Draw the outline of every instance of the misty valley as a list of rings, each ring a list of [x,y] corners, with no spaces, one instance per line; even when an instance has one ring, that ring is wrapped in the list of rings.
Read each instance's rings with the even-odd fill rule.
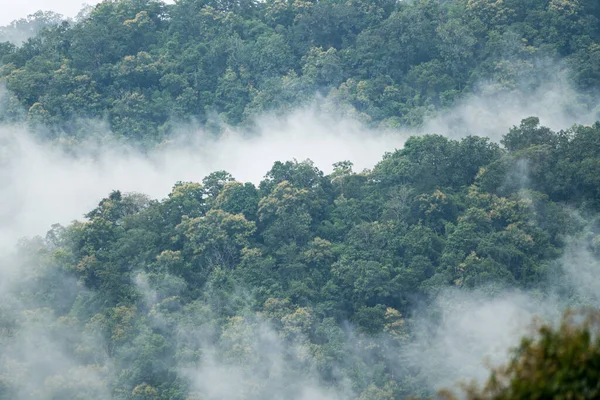
[[[584,399],[600,398],[600,4],[595,0],[263,0],[104,0],[69,18],[44,10],[0,28],[0,400],[59,399],[215,400]]]

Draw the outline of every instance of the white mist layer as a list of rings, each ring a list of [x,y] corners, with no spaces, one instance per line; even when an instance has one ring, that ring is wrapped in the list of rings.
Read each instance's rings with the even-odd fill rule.
[[[201,181],[204,176],[216,170],[227,170],[238,180],[258,183],[275,161],[302,160],[309,158],[322,170],[329,173],[334,162],[349,160],[353,162],[357,171],[371,167],[379,161],[384,153],[402,147],[406,138],[417,133],[413,131],[385,131],[369,129],[352,119],[329,115],[309,107],[282,117],[263,116],[257,119],[257,134],[250,135],[239,129],[231,129],[217,139],[196,128],[182,126],[171,142],[146,155],[113,143],[91,142],[70,150],[68,155],[61,147],[38,142],[25,129],[7,126],[0,128],[0,243],[12,244],[20,237],[44,234],[53,223],[67,224],[74,219],[80,219],[111,191],[140,192],[159,199],[165,197],[177,181]],[[587,106],[567,77],[567,71],[549,63],[539,74],[555,77],[530,92],[498,91],[494,84],[482,84],[476,93],[457,103],[455,107],[426,122],[420,132],[441,134],[455,139],[469,135],[486,136],[497,142],[513,126],[518,125],[523,118],[537,115],[543,125],[555,130],[565,129],[575,124],[591,124],[600,118],[600,105]],[[6,90],[0,87],[0,101],[6,94]],[[101,123],[94,130],[105,131]]]
[[[548,81],[531,91],[524,92],[516,90],[510,91],[499,91],[494,83],[481,84],[477,93],[459,101],[451,110],[447,111],[427,122],[424,127],[425,133],[438,133],[455,138],[470,135],[485,136],[490,138],[494,141],[499,141],[509,128],[519,124],[521,120],[533,116],[540,118],[540,124],[556,131],[569,128],[574,124],[590,125],[600,119],[600,105],[595,98],[590,106],[590,99],[586,98],[575,90],[568,77],[568,71],[557,66],[544,67],[544,74],[555,78]]]
[[[336,161],[352,160],[358,170],[373,166],[385,152],[403,146],[403,136],[368,131],[352,122],[318,119],[309,111],[297,113],[280,124],[261,125],[261,134],[248,137],[241,132],[229,131],[217,140],[198,132],[186,137],[185,145],[177,145],[178,141],[165,145],[147,155],[131,150],[119,148],[112,144],[105,144],[88,152],[83,146],[79,155],[72,156],[59,147],[40,143],[24,131],[8,127],[0,128],[0,243],[11,245],[20,237],[44,234],[53,223],[66,224],[75,219],[80,219],[112,190],[144,193],[154,198],[164,198],[177,181],[200,181],[212,171],[226,170],[239,180],[257,184],[276,161],[312,159],[319,168],[329,172]]]
[[[531,324],[536,316],[546,321],[557,321],[563,310],[563,305],[550,299],[537,297],[530,293],[515,292],[507,292],[492,296],[479,291],[450,290],[444,292],[437,298],[433,307],[438,308],[441,314],[441,324],[433,328],[435,333],[426,339],[418,340],[410,350],[416,364],[430,372],[427,377],[429,383],[434,389],[452,388],[459,382],[474,380],[481,384],[488,378],[490,366],[497,366],[506,362],[509,356],[508,350],[516,346],[524,335],[531,334]],[[425,336],[430,323],[428,319],[417,319],[417,323]]]

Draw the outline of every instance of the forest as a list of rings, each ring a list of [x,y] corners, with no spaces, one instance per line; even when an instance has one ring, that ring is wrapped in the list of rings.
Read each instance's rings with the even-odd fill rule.
[[[500,146],[485,138],[470,136],[458,141],[435,135],[412,136],[402,149],[384,155],[374,169],[355,173],[349,160],[334,164],[334,172],[326,175],[309,161],[276,162],[259,185],[235,181],[226,171],[216,171],[199,182],[178,182],[166,198],[156,201],[141,194],[113,191],[81,220],[65,227],[56,224],[44,237],[21,240],[10,292],[3,293],[0,346],[4,351],[0,379],[3,398],[244,399],[291,398],[324,398],[390,399],[432,395],[431,371],[411,356],[415,340],[424,340],[416,322],[424,311],[433,322],[440,318],[438,307],[421,308],[444,290],[479,290],[488,295],[516,288],[537,293],[540,302],[551,301],[555,291],[570,306],[597,305],[597,286],[580,287],[570,274],[595,273],[600,257],[600,144],[600,123],[553,132],[532,116],[506,134]],[[564,268],[560,258],[575,243],[589,258],[579,259],[576,272]],[[62,356],[37,355],[30,340],[42,341]],[[306,393],[313,385],[325,394]]]
[[[217,170],[196,181],[177,181],[164,199],[115,188],[71,224],[53,224],[44,234],[20,239],[14,251],[0,255],[0,399],[381,400],[462,396],[469,399],[598,398],[600,368],[600,260],[600,122],[582,125],[574,114],[571,126],[553,130],[534,115],[507,129],[499,142],[479,134],[454,137],[418,131],[428,120],[481,90],[483,81],[491,95],[531,91],[555,77],[548,63],[561,67],[578,96],[572,101],[600,118],[597,95],[600,84],[600,3],[594,0],[179,0],[171,4],[150,0],[106,0],[69,20],[50,12],[39,12],[0,29],[0,125],[26,128],[40,143],[72,149],[106,129],[116,140],[149,152],[165,143],[182,124],[193,124],[217,138],[231,126],[256,135],[256,118],[265,115],[281,116],[308,105],[376,130],[412,129],[414,133],[397,149],[389,149],[372,168],[357,170],[351,160],[339,160],[327,171],[310,160],[277,160],[258,183],[241,181],[225,170]],[[520,329],[510,352],[499,357],[503,365],[486,370],[478,339],[494,332],[508,305],[530,316],[548,317],[537,326]],[[478,327],[466,324],[472,303],[489,306]],[[458,390],[453,383],[477,377]]]
[[[0,43],[0,77],[10,94],[4,97],[0,121],[26,121],[44,137],[82,138],[91,134],[90,120],[101,121],[123,139],[152,146],[163,141],[178,123],[193,122],[218,133],[226,126],[241,125],[250,131],[255,116],[267,113],[281,114],[317,100],[321,108],[352,116],[373,127],[418,127],[430,116],[479,89],[483,81],[491,83],[485,90],[497,93],[528,90],[555,79],[555,71],[545,68],[550,64],[566,68],[580,95],[573,102],[594,106],[595,90],[600,86],[600,6],[596,0],[432,0],[405,1],[389,0],[179,0],[170,5],[156,0],[109,0],[82,12],[75,21],[64,21],[53,12],[39,12],[0,30],[0,36],[18,43]],[[16,40],[38,32],[21,44]]]

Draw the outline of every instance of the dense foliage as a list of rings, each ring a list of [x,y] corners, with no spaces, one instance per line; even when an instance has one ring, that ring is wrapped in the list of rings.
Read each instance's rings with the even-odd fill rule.
[[[439,317],[433,300],[450,289],[492,294],[511,288],[580,305],[591,302],[573,287],[559,259],[573,240],[588,257],[578,263],[600,261],[600,123],[553,132],[532,116],[511,129],[499,144],[473,135],[455,141],[439,135],[411,136],[402,149],[386,154],[374,168],[356,173],[351,162],[340,160],[328,176],[309,160],[276,162],[259,185],[240,182],[224,170],[211,173],[201,182],[178,182],[166,199],[154,200],[142,194],[113,191],[80,221],[53,227],[44,238],[23,239],[13,260],[2,260],[0,287],[0,399],[328,399],[387,400],[434,394],[430,373],[412,347],[427,331],[416,325],[423,312],[434,330]],[[308,103],[356,118],[371,126],[419,126],[427,117],[491,82],[491,93],[524,92],[553,80],[564,66],[578,94],[572,102],[593,104],[593,92],[600,87],[600,6],[597,0],[177,0],[172,5],[155,0],[106,0],[69,21],[41,12],[0,29],[0,123],[27,122],[30,128],[50,140],[65,136],[82,140],[105,128],[126,140],[152,147],[163,140],[181,123],[199,124],[217,132],[225,125],[242,125],[251,132],[254,117],[267,113],[284,113]],[[507,369],[499,369],[484,390],[470,388],[472,398],[519,398],[586,391],[583,396],[597,397],[589,384],[598,374],[596,319],[579,330],[565,324],[558,332],[546,327],[535,340],[524,341]],[[564,384],[550,389],[545,385],[557,370]],[[587,354],[577,371],[567,367],[584,349]],[[540,374],[526,375],[531,365]]]
[[[73,22],[57,23],[56,15],[42,12],[3,30],[5,39],[21,30],[41,32],[18,47],[7,42],[0,44],[0,77],[9,90],[1,118],[5,120],[27,120],[49,137],[89,135],[89,119],[105,121],[114,133],[154,144],[172,130],[173,122],[196,122],[215,130],[222,125],[252,124],[252,117],[270,111],[281,112],[312,101],[319,92],[326,98],[324,106],[350,113],[369,124],[391,126],[421,124],[424,118],[476,89],[481,82],[493,82],[495,91],[527,90],[554,79],[557,69],[547,69],[548,60],[570,68],[570,77],[584,93],[600,86],[600,8],[596,0],[343,0],[180,0],[168,5],[156,0],[106,0]]]
[[[537,118],[528,118],[503,137],[503,147],[478,136],[456,141],[435,134],[409,138],[403,149],[387,154],[372,170],[355,173],[349,161],[336,163],[334,172],[327,176],[309,161],[276,162],[259,185],[237,182],[224,170],[208,175],[201,183],[179,182],[166,199],[157,202],[139,194],[113,192],[82,220],[67,227],[55,226],[45,237],[22,242],[20,276],[0,306],[0,348],[5,349],[0,376],[0,398],[225,399],[300,398],[309,381],[323,390],[346,390],[342,398],[395,399],[432,393],[424,380],[428,373],[402,354],[414,336],[411,321],[415,305],[448,288],[483,288],[491,292],[510,287],[550,291],[548,282],[562,272],[555,262],[565,247],[565,235],[580,237],[592,257],[600,256],[600,220],[579,220],[571,215],[576,208],[584,215],[595,215],[600,208],[600,123],[554,132],[539,125]],[[27,339],[31,331],[44,333],[46,348],[60,348],[45,364],[37,357],[22,358],[36,349]],[[236,388],[234,392],[214,388],[220,384]],[[30,376],[24,387],[22,376]]]

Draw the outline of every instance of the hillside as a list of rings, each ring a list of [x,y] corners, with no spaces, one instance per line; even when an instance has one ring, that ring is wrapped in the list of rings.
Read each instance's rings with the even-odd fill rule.
[[[401,1],[390,0],[312,1],[270,0],[181,0],[169,5],[153,0],[104,1],[76,23],[60,21],[54,13],[41,13],[14,25],[30,31],[45,28],[18,48],[9,43],[0,44],[0,78],[9,90],[0,121],[26,120],[45,137],[70,136],[81,138],[89,134],[90,121],[104,121],[115,134],[152,145],[163,140],[179,122],[194,122],[218,132],[224,125],[252,125],[253,118],[268,112],[282,113],[321,98],[325,107],[356,117],[373,126],[419,126],[426,119],[489,82],[488,92],[530,91],[541,84],[556,80],[557,69],[569,68],[568,78],[582,95],[572,102],[593,105],[589,96],[600,84],[600,8],[596,0],[435,0]]]
[[[469,399],[511,399],[579,395],[584,399],[597,397],[600,350],[598,312],[567,313],[562,325],[557,324],[566,309],[600,306],[600,124],[580,121],[600,118],[600,4],[595,0],[264,0],[177,0],[173,4],[144,0],[106,0],[69,21],[51,12],[39,12],[0,31],[0,75],[0,387],[0,400],[116,399],[177,400],[393,400],[454,395],[439,391],[463,380],[476,380],[465,392]],[[170,179],[208,169],[211,153],[220,153],[214,159],[239,171],[255,170],[275,153],[279,158],[260,180],[249,182],[220,169],[194,181]],[[281,148],[308,147],[316,155],[365,154],[360,168],[342,157],[332,166],[280,155]],[[549,115],[561,111],[550,127],[534,115],[508,128],[527,102]],[[171,191],[160,199],[126,189],[136,179],[152,189],[167,177]],[[22,239],[41,216],[72,219]],[[446,126],[471,113],[477,135]],[[470,105],[482,99],[495,99],[480,116]],[[478,388],[488,377],[484,356],[495,367],[486,387]],[[535,316],[546,321],[535,332],[528,328]],[[486,124],[505,134],[487,138]],[[375,151],[379,160],[362,169]],[[522,95],[522,102],[511,104],[512,94]]]
[[[86,215],[87,220],[66,227],[54,226],[45,237],[22,241],[13,279],[3,279],[10,289],[3,293],[0,345],[3,349],[0,394],[2,398],[244,399],[295,398],[393,399],[432,393],[438,379],[468,375],[474,366],[444,357],[443,351],[474,353],[479,360],[477,335],[466,348],[458,342],[461,327],[452,325],[449,332],[419,329],[424,318],[435,326],[468,305],[460,305],[460,292],[478,296],[477,308],[507,290],[507,299],[520,307],[518,290],[543,305],[597,305],[596,269],[599,261],[599,190],[600,124],[553,133],[531,117],[505,135],[502,147],[484,138],[470,137],[457,141],[434,135],[409,138],[403,149],[387,154],[371,171],[355,173],[349,161],[338,162],[333,173],[326,176],[309,161],[276,163],[258,186],[236,181],[225,170],[208,175],[201,183],[179,182],[167,198],[157,201],[140,194],[111,193]],[[565,258],[576,244],[578,259],[574,270]],[[37,354],[31,339],[44,344],[44,353]],[[458,340],[454,348],[444,344],[446,340]]]

